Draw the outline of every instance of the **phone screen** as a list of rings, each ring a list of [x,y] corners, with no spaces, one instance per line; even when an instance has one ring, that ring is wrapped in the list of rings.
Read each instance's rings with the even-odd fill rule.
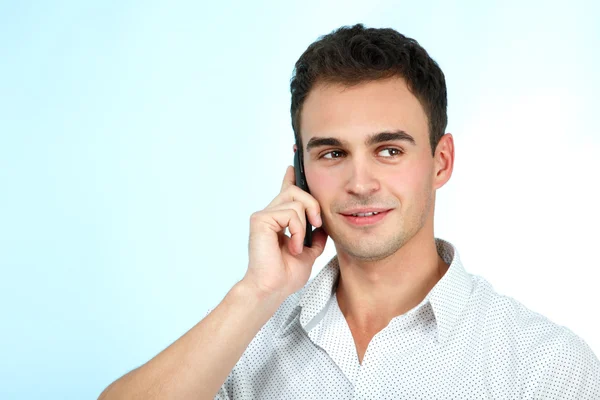
[[[310,193],[306,180],[304,170],[302,152],[300,146],[297,145],[297,149],[294,155],[294,161],[295,177],[296,185],[305,191]],[[306,230],[304,240],[304,246],[311,247],[312,245],[312,227],[308,221],[308,217],[305,212],[306,222]]]

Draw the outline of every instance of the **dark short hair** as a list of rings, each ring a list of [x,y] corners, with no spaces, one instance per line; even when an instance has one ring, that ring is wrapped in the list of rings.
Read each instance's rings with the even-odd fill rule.
[[[447,123],[447,94],[444,74],[438,65],[419,44],[416,40],[409,38],[390,28],[365,28],[362,23],[351,26],[344,26],[320,37],[305,50],[296,63],[290,84],[292,125],[297,143],[302,146],[300,131],[300,116],[303,104],[311,88],[317,83],[327,83],[342,84],[349,87],[363,82],[399,76],[406,80],[408,88],[419,101],[428,119],[430,144],[433,156],[440,138],[444,135]]]

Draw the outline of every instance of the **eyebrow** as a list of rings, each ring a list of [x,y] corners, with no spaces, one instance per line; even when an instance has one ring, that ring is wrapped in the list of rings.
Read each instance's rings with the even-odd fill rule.
[[[415,139],[409,134],[401,129],[396,131],[385,131],[370,135],[366,138],[365,143],[368,146],[382,142],[395,141],[405,141],[410,143],[414,146],[416,143]],[[348,142],[332,137],[312,137],[307,144],[306,152],[311,152],[309,151],[314,148],[324,146],[335,146],[344,147],[342,146]]]

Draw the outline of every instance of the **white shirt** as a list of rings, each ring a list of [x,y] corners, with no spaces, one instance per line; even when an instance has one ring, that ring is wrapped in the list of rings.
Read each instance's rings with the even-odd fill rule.
[[[288,297],[254,338],[223,384],[215,399],[557,399],[600,400],[600,362],[585,342],[571,331],[526,308],[514,299],[498,294],[484,278],[465,272],[455,247],[447,241],[435,238],[438,254],[450,266],[445,274],[419,305],[402,315],[393,318],[387,326],[373,337],[360,364],[351,332],[337,302],[335,290],[339,273],[337,255],[302,289]]]

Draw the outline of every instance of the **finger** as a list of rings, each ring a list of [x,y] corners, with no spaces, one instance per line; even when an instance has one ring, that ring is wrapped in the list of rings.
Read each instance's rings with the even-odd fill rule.
[[[310,261],[314,262],[314,260],[322,254],[324,250],[327,241],[328,235],[323,228],[318,228],[313,231],[313,235],[312,246],[303,248],[303,254],[306,254]]]
[[[283,192],[287,187],[295,185],[295,170],[293,166],[292,165],[288,165],[286,170],[280,191]]]
[[[306,234],[306,216],[304,207],[302,203],[298,201],[284,203],[269,209],[269,211],[292,210],[296,213],[296,216],[301,223],[301,228],[300,230],[301,234],[294,236],[291,227],[287,227],[289,231],[291,240],[288,246],[290,253],[295,255],[301,253],[304,247],[304,237]]]
[[[282,204],[299,201],[301,202],[308,215],[310,224],[316,227],[320,227],[322,224],[321,212],[319,203],[311,194],[294,185],[287,188],[276,197],[266,208],[267,209],[274,208]]]
[[[262,231],[270,231],[279,234],[287,228],[289,229],[291,237],[290,236],[289,252],[295,255],[300,253],[302,249],[305,232],[305,226],[299,218],[297,212],[293,209],[289,208],[278,210],[265,210],[254,213],[251,217],[250,232],[251,234]]]
[[[268,211],[272,211],[289,209],[293,209],[297,214],[303,225],[304,230],[305,229],[306,223],[306,215],[304,205],[299,201],[294,201],[290,202],[284,203],[268,208]]]
[[[296,255],[301,253],[303,249],[303,245],[305,233],[305,226],[297,216],[297,213],[294,212],[294,216],[289,219],[288,225],[288,229],[290,233],[290,241],[288,247],[291,254]],[[283,210],[280,212],[288,212],[291,210]]]
[[[313,231],[313,235],[312,246],[308,248],[312,255],[316,258],[322,254],[324,250],[328,238],[328,234],[326,232],[323,228],[318,228]]]

